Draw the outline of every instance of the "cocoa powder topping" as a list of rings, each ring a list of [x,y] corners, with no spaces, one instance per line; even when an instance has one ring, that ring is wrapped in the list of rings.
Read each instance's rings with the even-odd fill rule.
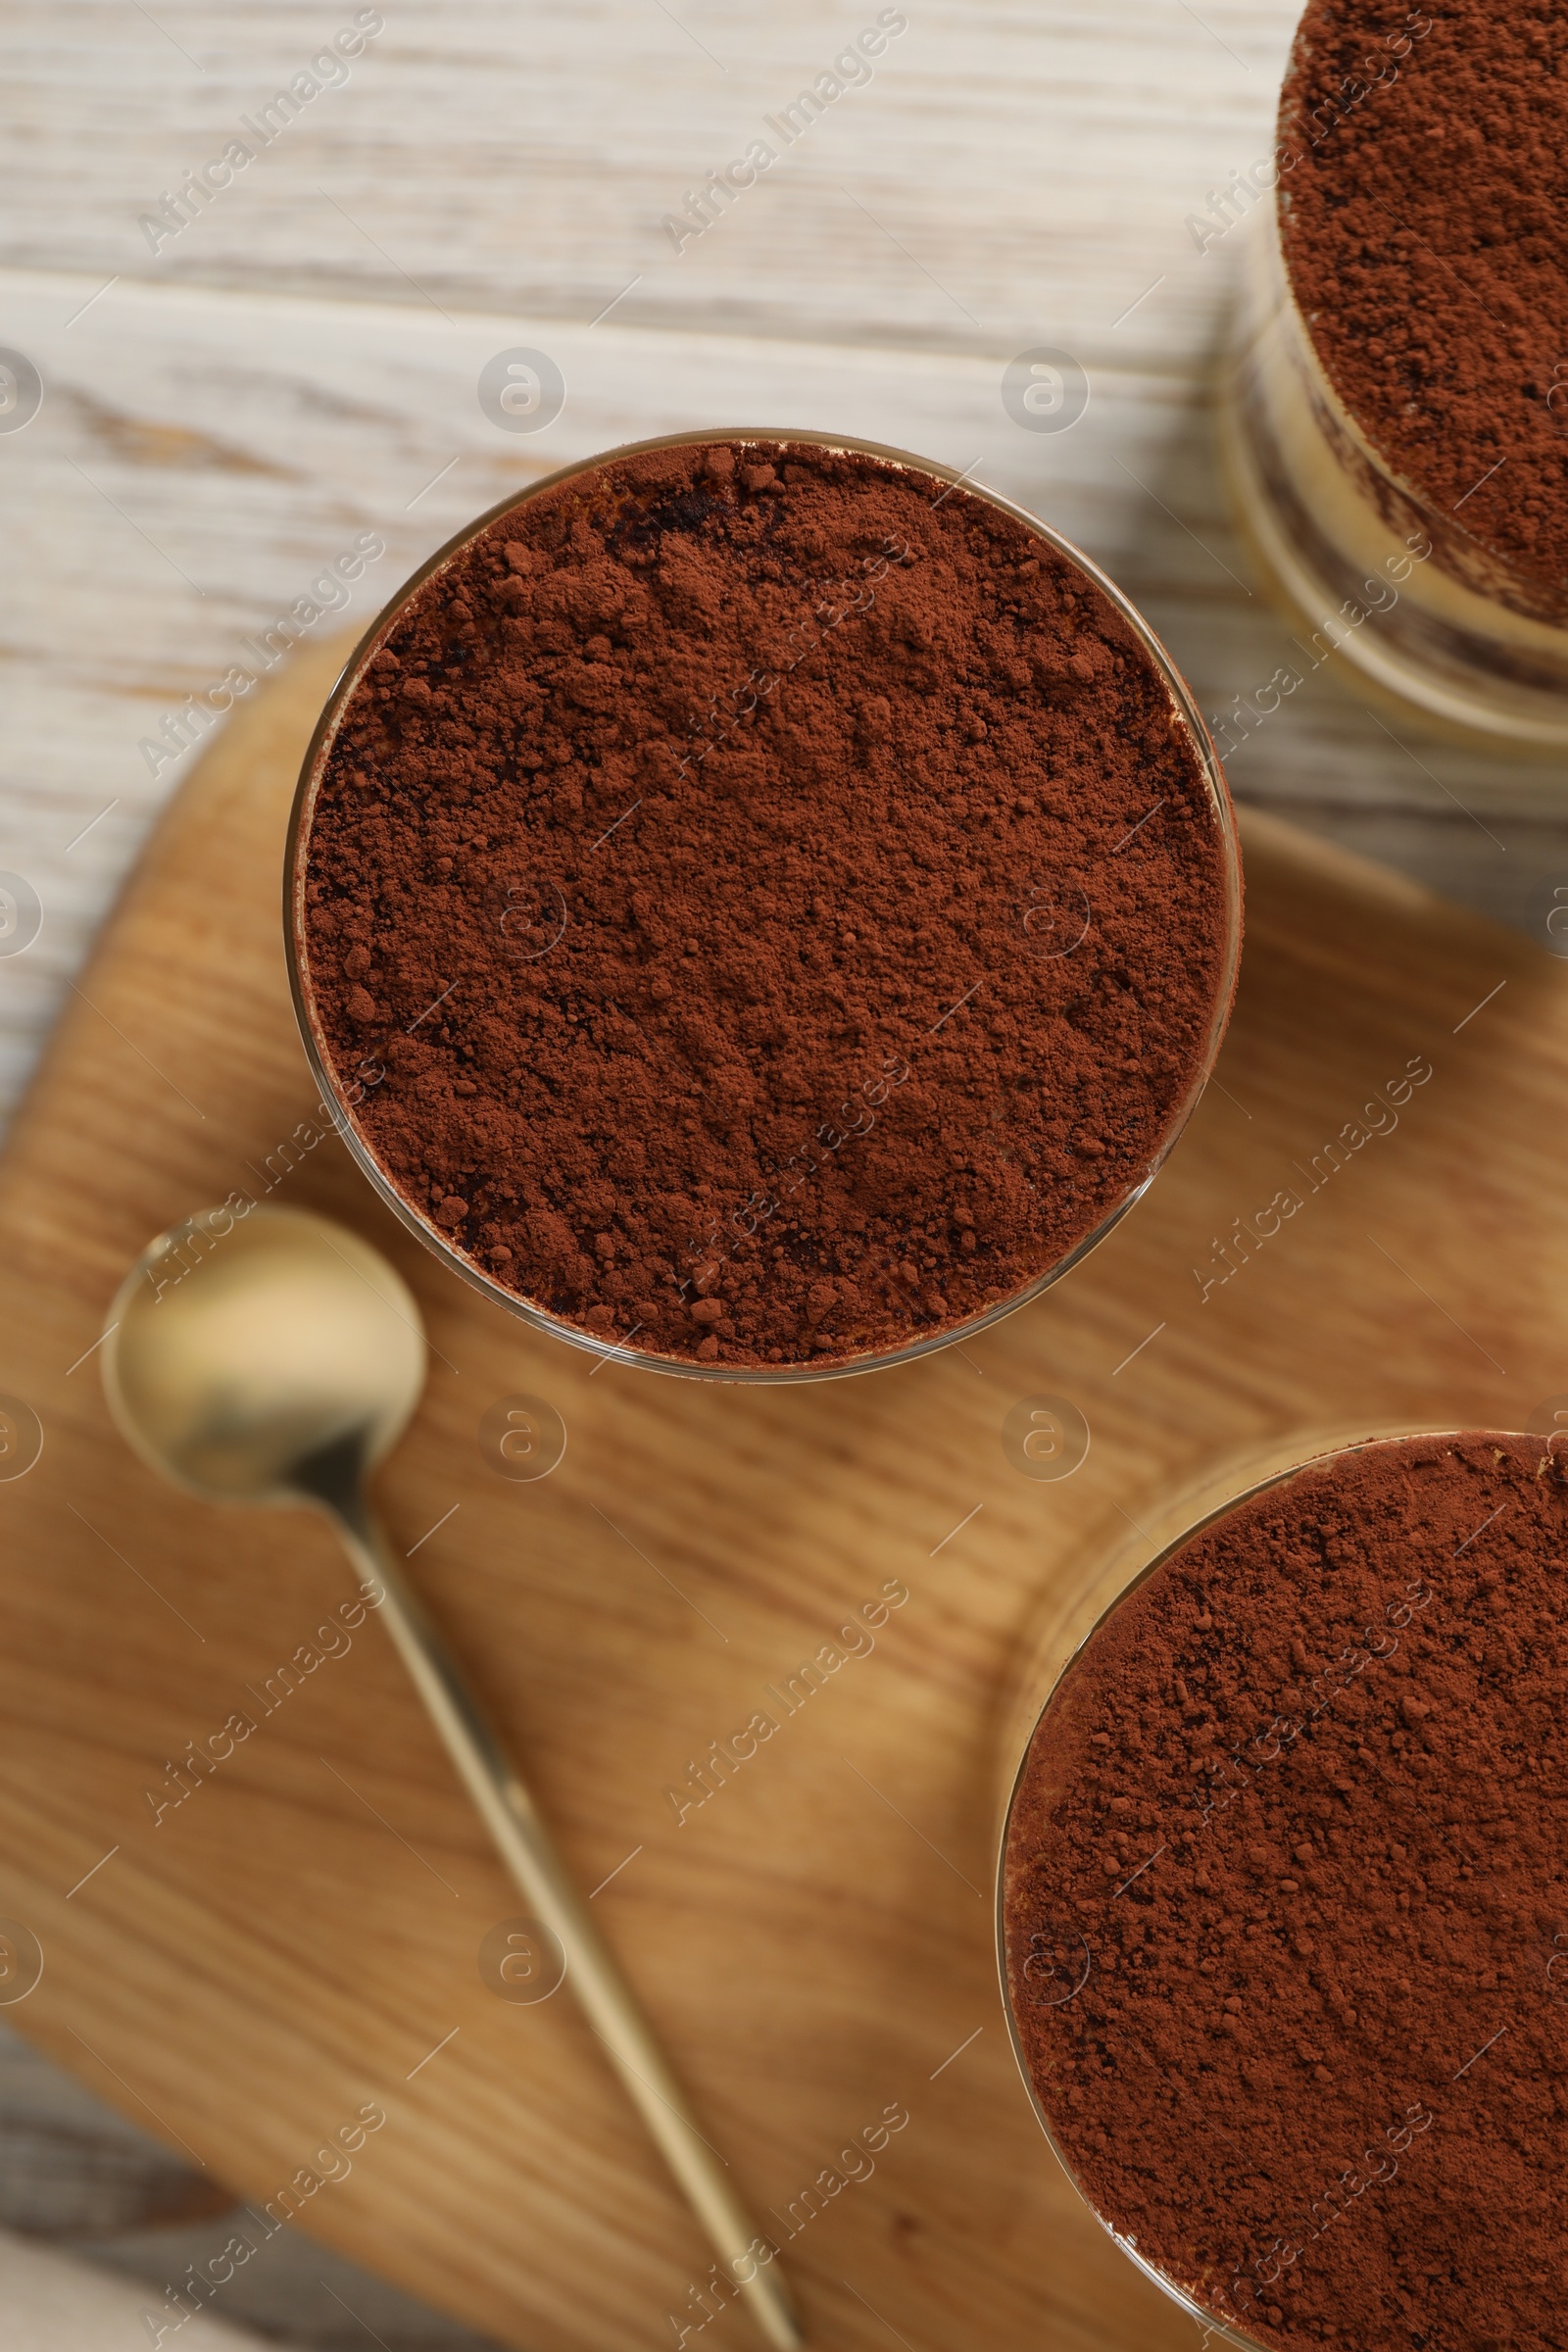
[[[1568,1486],[1540,1440],[1475,1435],[1381,1444],[1298,1472],[1200,1533],[1117,1606],[1068,1672],[1037,1730],[1013,1810],[1004,1864],[1008,1991],[1028,2068],[1057,2144],[1101,2215],[1176,2284],[1250,2335],[1296,2352],[1336,2344],[1350,2352],[1559,2352],[1568,2341],[1568,1761],[1561,1734],[1567,1656]]]
[[[1226,985],[1228,852],[1195,743],[1156,665],[1104,590],[1008,513],[913,469],[805,444],[707,442],[628,455],[523,501],[478,531],[395,613],[345,701],[305,835],[304,974],[318,1034],[372,1155],[416,1213],[506,1289],[608,1341],[704,1363],[787,1364],[899,1347],[986,1311],[1060,1261],[1144,1179],[1193,1094]]]
[[[1279,162],[1284,248],[1294,288],[1323,367],[1346,405],[1390,466],[1527,577],[1554,589],[1568,585],[1568,278],[1561,222],[1568,186],[1568,99],[1561,10],[1550,0],[1438,0],[1429,8],[1383,7],[1374,0],[1312,0],[1301,20],[1281,105]]]

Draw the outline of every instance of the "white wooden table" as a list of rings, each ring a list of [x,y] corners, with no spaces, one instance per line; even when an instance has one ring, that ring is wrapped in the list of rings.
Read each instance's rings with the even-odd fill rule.
[[[756,423],[850,430],[952,463],[1042,513],[1105,565],[1147,612],[1216,716],[1286,659],[1285,629],[1246,578],[1214,478],[1207,390],[1244,229],[1200,248],[1189,220],[1266,152],[1294,0],[910,0],[902,11],[803,0],[767,10],[712,0],[473,0],[460,13],[425,0],[388,0],[358,56],[318,67],[319,91],[244,127],[358,20],[352,5],[221,9],[199,0],[64,0],[6,28],[0,76],[0,342],[41,372],[42,410],[0,443],[8,559],[0,585],[10,698],[0,769],[0,868],[25,876],[43,903],[43,930],[25,955],[0,958],[0,1114],[13,1105],[98,922],[185,762],[142,748],[227,672],[363,532],[386,543],[335,617],[365,619],[433,546],[514,484],[613,442],[691,425]],[[1544,923],[1568,878],[1568,786],[1561,774],[1393,736],[1325,675],[1301,688],[1229,763],[1233,787],[1551,942]],[[0,2222],[58,2235],[163,2284],[216,2224],[189,2175],[0,2034]],[[457,2345],[461,2332],[306,2246],[257,2286],[249,2317],[316,2342]],[[1088,373],[1089,408],[1067,432],[1021,429],[1001,399],[1007,363],[1038,345],[1069,351]],[[538,432],[501,430],[477,397],[484,364],[515,348],[544,352],[565,378],[564,407]],[[663,218],[760,138],[777,157],[678,249]],[[794,136],[772,127],[879,14],[904,23]],[[141,220],[236,138],[259,149],[183,225]]]

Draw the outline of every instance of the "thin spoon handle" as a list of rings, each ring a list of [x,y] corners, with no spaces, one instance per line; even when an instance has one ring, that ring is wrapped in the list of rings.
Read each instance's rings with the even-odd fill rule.
[[[567,1974],[591,2028],[600,2036],[655,2141],[767,2340],[779,2352],[798,2352],[804,2337],[775,2260],[759,2252],[772,2243],[753,2223],[725,2175],[728,2168],[700,2131],[694,2113],[625,1978],[562,1859],[530,1793],[361,1495],[338,1490],[328,1504],[355,1562],[383,1587],[381,1614],[501,1857],[538,1921],[557,1937],[566,1957]]]

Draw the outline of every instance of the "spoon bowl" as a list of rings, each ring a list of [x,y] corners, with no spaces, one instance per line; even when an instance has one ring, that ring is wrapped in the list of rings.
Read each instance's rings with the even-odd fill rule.
[[[208,1500],[283,1505],[318,1499],[319,1457],[349,1447],[363,1472],[378,1462],[402,1434],[424,1385],[426,1350],[419,1311],[408,1287],[380,1253],[350,1232],[305,1211],[257,1206],[240,1219],[227,1209],[203,1212],[153,1241],[126,1276],[111,1309],[104,1366],[108,1401],[122,1432],[148,1464]]]

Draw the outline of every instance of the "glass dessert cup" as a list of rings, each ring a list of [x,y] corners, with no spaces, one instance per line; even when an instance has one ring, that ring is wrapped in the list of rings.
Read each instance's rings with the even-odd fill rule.
[[[1468,744],[1546,758],[1568,749],[1568,598],[1521,574],[1467,531],[1459,514],[1442,511],[1377,452],[1328,379],[1293,292],[1280,240],[1277,201],[1272,194],[1250,226],[1240,296],[1221,385],[1221,463],[1236,519],[1262,577],[1303,631],[1303,649],[1314,663],[1336,653],[1384,703]]]
[[[1234,817],[1223,773],[1197,706],[1164,650],[1132,604],[1095,564],[1035,515],[942,466],[873,442],[822,433],[748,428],[666,435],[605,452],[561,469],[492,508],[462,530],[413,574],[356,647],[329,697],[307,751],[288,826],[284,870],[284,938],[294,1011],[313,1076],[353,1157],[384,1204],[447,1268],[523,1323],[597,1357],[657,1372],[728,1383],[785,1384],[837,1378],[912,1360],[973,1336],[1036,1298],[1085,1257],[1148,1190],[1207,1084],[1223,1038],[1239,969],[1243,888]],[[966,1317],[893,1346],[815,1360],[759,1364],[702,1361],[611,1342],[492,1278],[412,1203],[389,1176],[354,1117],[353,1089],[342,1081],[326,1048],[315,1005],[304,916],[311,820],[339,727],[369,662],[403,618],[413,598],[491,525],[561,484],[627,456],[657,450],[705,446],[712,442],[809,445],[829,452],[864,455],[986,501],[1094,583],[1131,629],[1199,762],[1219,853],[1223,887],[1218,973],[1203,1042],[1189,1083],[1165,1120],[1148,1163],[1093,1229],[1054,1263],[1001,1299]]]
[[[1002,1998],[1014,2059],[1048,2145],[1091,2214],[1140,2271],[1211,2337],[1246,2352],[1277,2352],[1203,2296],[1200,2281],[1179,2278],[1150,2259],[1088,2189],[1054,2125],[1053,2115],[1032,2074],[1014,2004],[1009,1949],[1008,1862],[1014,1817],[1028,1774],[1034,1736],[1060,1703],[1075,1670],[1125,1603],[1189,1544],[1252,1500],[1305,1473],[1395,1442],[1450,1446],[1459,1437],[1484,1438],[1489,1432],[1417,1432],[1392,1426],[1373,1432],[1302,1435],[1233,1457],[1167,1505],[1156,1521],[1152,1557],[1145,1544],[1118,1544],[1063,1620],[1028,1652],[1019,1680],[1008,1757],[1015,1760],[1006,1788],[996,1864],[995,1936]],[[1093,1959],[1087,1939],[1069,1920],[1054,1940],[1045,1973],[1061,1986],[1043,2006],[1065,2006],[1088,1980]]]

